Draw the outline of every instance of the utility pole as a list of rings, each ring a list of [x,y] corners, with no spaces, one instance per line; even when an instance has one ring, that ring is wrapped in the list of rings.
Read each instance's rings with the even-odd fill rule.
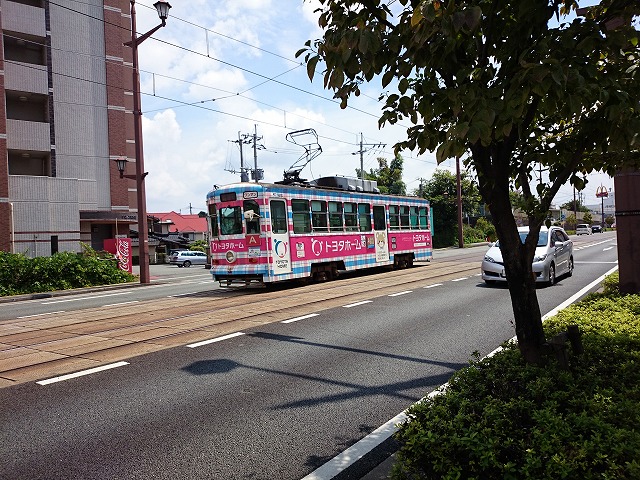
[[[360,149],[356,152],[352,153],[352,155],[359,154],[360,156],[360,161],[361,179],[363,192],[365,189],[364,185],[365,177],[365,173],[363,163],[363,154],[370,149],[364,149],[365,145],[372,148],[383,148],[386,144],[379,143],[375,144],[363,144],[363,135],[361,132],[360,137]]]
[[[248,182],[249,180],[248,170],[251,170],[244,166],[243,145],[248,145],[254,143],[254,161],[257,169],[257,156],[256,149],[265,148],[261,145],[256,147],[256,137],[259,141],[262,137],[257,138],[255,134],[242,134],[238,131],[238,140],[232,141],[232,143],[237,143],[239,147],[240,155],[240,182]],[[253,175],[254,178],[262,179],[262,175],[257,175],[254,170]],[[235,169],[225,169],[225,170],[235,174],[236,173]]]
[[[458,244],[459,248],[463,248],[464,246],[463,232],[462,213],[462,198],[461,185],[460,162],[460,158],[458,155],[456,158],[456,172],[457,194],[457,210],[458,232]]]

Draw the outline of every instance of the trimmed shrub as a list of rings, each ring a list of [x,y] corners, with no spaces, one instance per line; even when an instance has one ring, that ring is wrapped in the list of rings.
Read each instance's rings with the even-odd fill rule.
[[[34,293],[110,284],[130,282],[135,280],[134,276],[119,269],[113,255],[106,252],[96,252],[83,245],[83,253],[79,254],[67,252],[60,252],[48,257],[41,257],[29,258],[22,254],[13,254],[5,252],[0,252],[0,296]]]

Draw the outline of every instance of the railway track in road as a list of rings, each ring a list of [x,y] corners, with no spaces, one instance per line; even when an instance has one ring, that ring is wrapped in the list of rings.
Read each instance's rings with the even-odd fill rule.
[[[329,282],[298,286],[278,286],[272,289],[214,290],[198,294],[73,311],[39,317],[32,317],[3,322],[0,326],[0,344],[16,347],[0,352],[0,387],[56,376],[130,358],[142,354],[214,338],[254,327],[405,290],[479,273],[480,261],[441,260],[407,269],[362,275],[351,275]]]

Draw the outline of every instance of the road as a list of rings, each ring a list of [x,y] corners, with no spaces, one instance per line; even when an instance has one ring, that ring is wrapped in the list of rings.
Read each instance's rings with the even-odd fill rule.
[[[474,351],[484,356],[513,335],[508,289],[501,287],[486,287],[479,279],[479,264],[485,249],[456,250],[429,265],[408,270],[348,278],[320,285],[256,293],[248,292],[221,298],[214,295],[147,301],[108,309],[92,307],[62,315],[92,317],[121,315],[144,316],[158,302],[156,316],[175,317],[174,307],[205,317],[236,315],[234,334],[129,358],[126,365],[98,373],[44,385],[28,382],[0,390],[0,422],[5,440],[0,444],[0,478],[92,479],[121,478],[301,479],[447,380],[453,371],[465,366]],[[575,239],[575,276],[560,279],[557,286],[537,290],[542,312],[549,311],[616,265],[615,236],[605,234]]]

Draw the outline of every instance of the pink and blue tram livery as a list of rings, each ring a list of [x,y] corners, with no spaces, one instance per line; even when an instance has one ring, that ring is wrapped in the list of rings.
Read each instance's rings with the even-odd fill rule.
[[[211,275],[222,287],[243,286],[254,284],[268,285],[276,282],[296,279],[322,281],[334,279],[340,271],[351,271],[380,266],[403,268],[412,266],[415,260],[431,261],[432,255],[431,209],[427,200],[417,197],[380,194],[375,181],[366,181],[345,177],[324,177],[311,183],[279,184],[241,182],[214,189],[207,196],[210,229]]]

